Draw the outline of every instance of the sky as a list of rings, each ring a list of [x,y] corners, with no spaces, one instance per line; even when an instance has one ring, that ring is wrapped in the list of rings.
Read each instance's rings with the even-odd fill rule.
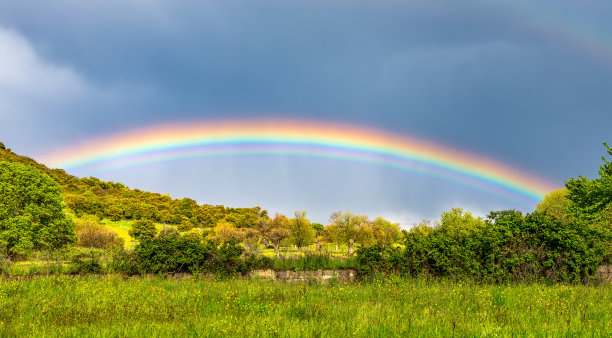
[[[119,133],[175,123],[202,123],[226,120],[241,121],[277,119],[355,126],[421,140],[495,161],[559,187],[572,176],[595,177],[604,151],[602,141],[612,142],[612,20],[612,3],[606,0],[572,1],[559,0],[467,1],[402,1],[382,0],[234,1],[93,0],[89,1],[0,1],[0,140],[17,153],[40,159],[51,153]],[[408,227],[423,219],[436,220],[443,211],[459,206],[481,216],[493,210],[514,209],[531,212],[536,204],[417,172],[340,159],[280,154],[245,154],[180,159],[117,168],[87,167],[65,168],[71,174],[121,182],[131,187],[193,199],[201,203],[243,207],[259,205],[273,213],[293,214],[293,210],[305,210],[311,220],[325,224],[330,213],[339,210],[384,217]]]

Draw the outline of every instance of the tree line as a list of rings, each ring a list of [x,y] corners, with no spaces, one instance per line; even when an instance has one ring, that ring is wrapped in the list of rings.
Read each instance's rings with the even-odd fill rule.
[[[278,214],[271,217],[261,208],[228,208],[221,206],[199,205],[191,199],[172,199],[168,196],[130,189],[118,183],[104,182],[94,178],[78,179],[57,170],[51,170],[31,160],[14,154],[0,143],[0,244],[9,259],[35,250],[60,248],[78,242],[87,247],[83,238],[113,238],[112,234],[98,231],[96,223],[87,231],[87,236],[77,235],[71,218],[65,215],[64,204],[75,214],[109,217],[107,211],[113,207],[122,208],[119,219],[134,219],[131,235],[140,241],[134,252],[146,252],[147,247],[161,241],[170,247],[200,243],[196,252],[212,252],[214,257],[236,257],[236,243],[242,242],[241,250],[251,251],[258,245],[274,248],[277,253],[281,245],[290,243],[300,249],[314,243],[318,249],[322,243],[345,244],[350,255],[356,247],[361,274],[366,275],[381,272],[456,278],[468,277],[488,281],[528,280],[585,281],[593,275],[598,265],[612,263],[612,163],[603,155],[597,178],[591,179],[581,176],[567,180],[564,188],[550,193],[538,204],[534,212],[526,214],[515,210],[492,211],[486,218],[476,217],[467,211],[457,208],[444,212],[436,223],[422,222],[408,230],[400,231],[399,226],[381,218],[370,220],[367,216],[338,211],[332,214],[326,226],[308,221],[305,211],[296,211],[291,218]],[[152,213],[128,211],[129,201],[155,207]],[[176,225],[157,232],[153,220]],[[170,215],[168,220],[159,217],[165,210]],[[607,154],[612,155],[612,149],[604,143]],[[222,264],[225,258],[219,258],[215,264]],[[206,262],[201,257],[192,262]],[[179,259],[187,259],[182,252]]]
[[[333,213],[330,217],[330,224],[326,226],[318,223],[311,223],[307,217],[305,211],[296,211],[291,218],[278,213],[272,218],[262,215],[257,221],[257,225],[250,227],[241,227],[222,219],[212,228],[197,229],[180,225],[176,228],[164,228],[162,236],[169,232],[184,233],[189,236],[201,238],[219,244],[232,242],[243,243],[247,251],[253,251],[260,246],[273,248],[275,253],[279,253],[281,245],[294,245],[299,251],[315,243],[315,250],[321,250],[323,243],[334,243],[338,252],[340,244],[346,244],[348,254],[354,254],[354,245],[367,246],[378,244],[382,246],[388,246],[398,242],[401,238],[401,229],[398,223],[393,223],[381,217],[371,220],[365,215],[358,215],[349,211],[345,212],[339,211]],[[150,220],[139,220],[134,222],[130,234],[135,239],[142,242],[153,238],[159,234],[154,223]]]

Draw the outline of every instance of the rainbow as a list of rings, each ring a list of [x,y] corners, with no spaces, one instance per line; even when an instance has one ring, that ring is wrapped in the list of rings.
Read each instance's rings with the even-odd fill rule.
[[[554,6],[547,6],[534,1],[503,1],[507,11],[515,13],[515,18],[531,31],[537,33],[546,38],[557,42],[560,46],[571,47],[573,50],[588,54],[596,58],[609,64],[612,60],[612,38],[609,33],[597,28],[593,23],[580,19],[580,16],[572,12],[564,12]],[[493,5],[500,5],[496,3]]]
[[[149,163],[196,157],[258,155],[284,155],[339,159],[379,165],[418,173],[465,185],[495,194],[508,196],[532,203],[541,200],[542,196],[555,188],[552,184],[534,176],[490,159],[418,139],[369,128],[317,121],[301,120],[258,119],[254,120],[236,120],[167,124],[132,130],[92,140],[54,152],[40,158],[41,162],[55,168],[72,169],[95,166],[109,168],[118,168]]]

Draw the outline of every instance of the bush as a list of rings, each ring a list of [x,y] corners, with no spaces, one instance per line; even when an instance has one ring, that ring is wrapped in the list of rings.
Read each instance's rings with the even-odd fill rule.
[[[132,228],[129,232],[130,236],[137,240],[141,242],[154,238],[157,232],[154,224],[151,220],[145,219],[141,219],[133,222]]]
[[[103,268],[98,255],[93,250],[88,252],[81,252],[74,255],[71,260],[71,266],[68,273],[75,274],[83,274],[98,273],[102,273],[104,269]]]
[[[393,247],[384,247],[378,244],[368,247],[361,247],[356,251],[357,261],[357,273],[359,277],[363,278],[380,274],[388,274],[399,273],[404,271],[405,260],[401,249]]]
[[[157,237],[141,243],[134,250],[134,254],[137,258],[140,270],[152,273],[165,273],[198,272],[215,254],[215,248],[207,243],[195,241],[185,237],[177,236],[171,236],[169,237]]]
[[[124,242],[122,238],[118,237],[116,233],[99,224],[91,222],[85,222],[83,223],[78,223],[76,231],[77,237],[77,244],[82,247],[103,249],[116,248],[123,248]]]
[[[158,233],[157,237],[163,238],[176,237],[180,236],[180,232],[175,228],[171,227],[165,227]]]
[[[177,227],[178,231],[183,232],[189,231],[193,229],[194,227],[192,223],[187,219],[183,219],[179,225]]]
[[[514,209],[490,213],[485,227],[449,229],[443,226],[435,227],[416,227],[405,234],[405,249],[403,254],[400,271],[413,276],[423,274],[453,279],[470,278],[485,282],[528,281],[575,282],[586,281],[594,275],[598,266],[605,261],[610,241],[610,237],[591,225],[577,221],[564,221],[544,213],[535,212],[526,216]],[[387,259],[397,259],[396,255],[386,258],[374,248],[361,252],[361,266],[364,273],[379,266],[393,266]]]

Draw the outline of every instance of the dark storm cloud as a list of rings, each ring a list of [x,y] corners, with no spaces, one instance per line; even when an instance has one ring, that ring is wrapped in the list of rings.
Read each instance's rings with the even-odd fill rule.
[[[416,136],[489,156],[559,182],[573,175],[595,173],[602,151],[600,143],[610,137],[612,99],[607,90],[612,87],[612,45],[596,37],[612,35],[612,26],[602,13],[610,13],[612,5],[601,0],[579,5],[569,1],[542,2],[434,1],[205,1],[55,1],[37,3],[35,11],[31,2],[0,3],[0,27],[34,56],[31,63],[21,63],[40,74],[51,85],[41,88],[31,75],[28,90],[13,96],[16,83],[6,79],[2,97],[6,103],[0,112],[9,122],[0,127],[1,135],[26,151],[38,153],[91,136],[165,121],[248,116],[309,117],[367,125]],[[604,58],[575,41],[583,38],[601,46]],[[53,100],[39,93],[46,88],[54,88]],[[30,136],[15,132],[26,128],[33,131]],[[404,192],[398,192],[396,198],[408,198]]]

